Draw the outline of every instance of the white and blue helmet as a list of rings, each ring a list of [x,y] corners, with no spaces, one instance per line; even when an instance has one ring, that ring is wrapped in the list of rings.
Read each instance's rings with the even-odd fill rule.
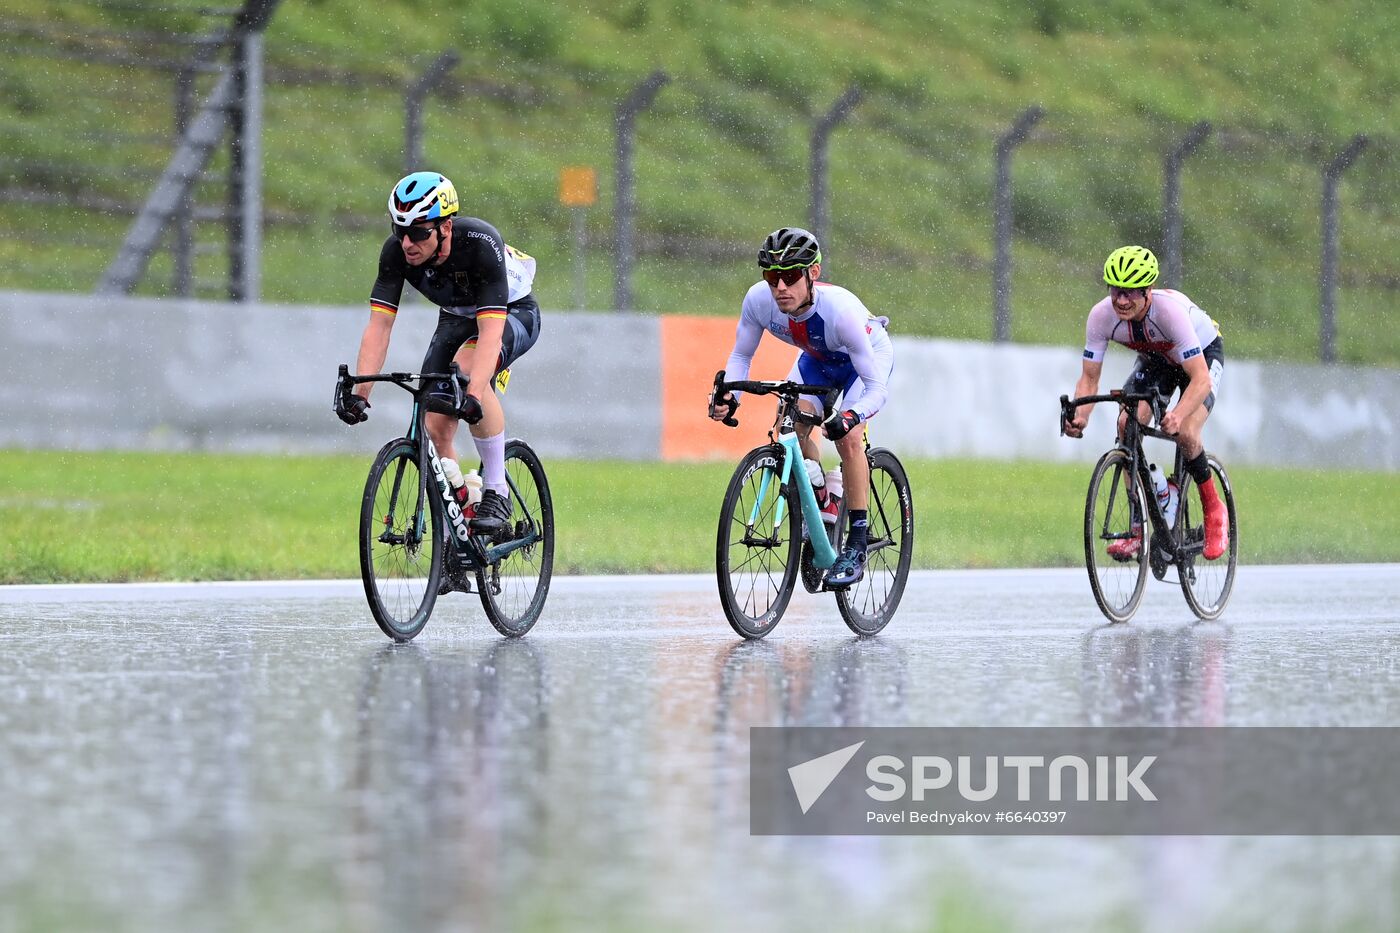
[[[422,220],[440,220],[455,214],[459,208],[458,196],[452,183],[444,176],[437,172],[414,172],[401,179],[394,187],[388,199],[388,209],[392,223],[398,226],[407,226]]]

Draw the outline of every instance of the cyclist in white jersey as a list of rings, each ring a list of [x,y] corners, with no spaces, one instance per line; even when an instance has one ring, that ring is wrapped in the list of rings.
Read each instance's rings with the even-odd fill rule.
[[[1215,487],[1202,442],[1202,429],[1216,402],[1224,367],[1223,343],[1217,323],[1180,291],[1152,288],[1160,268],[1152,251],[1140,246],[1126,246],[1112,252],[1104,265],[1104,279],[1111,293],[1091,309],[1087,323],[1081,375],[1075,387],[1075,397],[1097,394],[1106,345],[1112,340],[1139,352],[1137,361],[1123,389],[1129,392],[1155,392],[1164,407],[1178,388],[1181,395],[1176,405],[1161,417],[1160,429],[1175,436],[1189,472],[1199,487],[1206,528],[1204,555],[1209,561],[1220,557],[1228,548],[1228,525],[1225,507]],[[1114,543],[1108,551],[1119,560],[1134,558],[1141,546],[1141,533]],[[1080,406],[1073,419],[1064,426],[1067,435],[1081,438],[1093,405]],[[1148,403],[1140,403],[1137,415],[1141,423],[1148,424],[1153,414]],[[1120,437],[1126,418],[1126,413],[1119,420]]]
[[[887,402],[889,377],[893,366],[893,348],[885,329],[889,319],[872,315],[855,295],[841,287],[819,281],[822,255],[816,238],[803,228],[781,228],[767,237],[757,257],[765,279],[751,286],[743,301],[736,339],[724,372],[727,382],[747,379],[752,358],[765,331],[802,350],[788,376],[790,381],[843,388],[842,408],[822,427],[826,437],[834,442],[841,460],[842,483],[847,497],[849,529],[844,548],[825,579],[829,588],[848,586],[863,577],[868,539],[869,467],[864,448],[864,430],[852,430],[876,415]],[[839,512],[839,498],[826,492],[818,441],[811,436],[811,425],[798,424],[799,442],[826,521],[834,522]],[[729,412],[730,397],[716,399],[711,395],[709,413],[714,420],[722,420]],[[805,395],[799,404],[808,413],[820,412],[820,399]]]

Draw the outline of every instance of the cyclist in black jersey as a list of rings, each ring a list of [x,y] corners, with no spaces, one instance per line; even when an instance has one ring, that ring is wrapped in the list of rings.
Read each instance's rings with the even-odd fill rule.
[[[465,386],[442,380],[428,394],[425,427],[440,457],[456,463],[455,436],[459,419],[467,421],[482,464],[483,495],[470,526],[479,533],[494,534],[504,529],[511,515],[504,465],[505,415],[493,387],[493,379],[533,346],[540,332],[540,307],[531,295],[535,259],[507,245],[491,223],[458,214],[458,198],[452,182],[436,172],[415,172],[398,181],[387,202],[394,231],[381,247],[377,277],[370,295],[371,316],[362,336],[357,361],[357,375],[377,373],[382,370],[405,281],[440,307],[438,324],[422,364],[422,373],[446,373],[455,359],[464,375]],[[366,420],[372,382],[355,387],[356,397],[340,417],[351,425]]]

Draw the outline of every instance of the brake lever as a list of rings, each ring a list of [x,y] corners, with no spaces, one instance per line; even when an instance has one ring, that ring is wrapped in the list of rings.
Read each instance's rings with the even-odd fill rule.
[[[841,393],[840,388],[832,387],[825,395],[823,401],[823,418],[821,423],[824,424],[837,414],[836,408],[837,400]]]
[[[734,417],[739,404],[731,391],[728,398],[721,400],[728,408],[728,413],[720,422],[729,427],[738,427],[738,420]],[[716,371],[713,384],[713,396],[720,401],[720,396],[724,383],[725,370]]]

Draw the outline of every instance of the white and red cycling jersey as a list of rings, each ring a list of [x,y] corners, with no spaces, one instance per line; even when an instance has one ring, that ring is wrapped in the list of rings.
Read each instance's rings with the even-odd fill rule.
[[[844,408],[853,410],[868,420],[884,406],[889,395],[888,384],[893,365],[893,348],[885,329],[888,318],[873,316],[853,293],[842,287],[822,282],[813,282],[813,304],[795,318],[780,310],[768,284],[760,280],[747,291],[743,303],[734,346],[726,366],[727,381],[747,380],[752,358],[765,331],[803,351],[788,377],[791,381],[842,387],[845,391]]]
[[[1142,354],[1156,355],[1178,366],[1188,359],[1198,355],[1221,335],[1217,323],[1181,292],[1170,289],[1153,289],[1146,317],[1142,321],[1130,322],[1119,319],[1113,308],[1111,297],[1106,297],[1091,308],[1086,325],[1086,341],[1083,358],[1092,361],[1103,361],[1109,341],[1119,343]]]

